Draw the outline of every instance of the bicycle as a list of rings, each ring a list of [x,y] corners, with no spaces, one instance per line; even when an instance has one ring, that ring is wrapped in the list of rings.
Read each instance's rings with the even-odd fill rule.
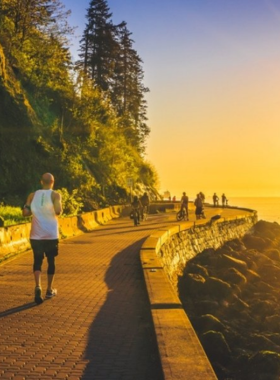
[[[140,214],[139,209],[135,209],[135,208],[131,211],[130,216],[130,218],[133,219],[134,223],[134,226],[138,226],[136,225],[140,224]]]
[[[176,217],[177,221],[188,220],[189,220],[188,215],[188,213],[187,213],[185,208],[183,208],[183,209],[178,212],[177,211]]]

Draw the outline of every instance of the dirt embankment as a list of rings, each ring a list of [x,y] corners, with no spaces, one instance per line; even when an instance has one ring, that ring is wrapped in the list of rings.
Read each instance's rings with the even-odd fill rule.
[[[243,238],[230,241],[218,250],[209,249],[204,251],[189,262],[178,284],[180,297],[187,313],[213,366],[219,380],[273,380],[280,379],[280,224],[260,221],[254,227],[252,231]]]

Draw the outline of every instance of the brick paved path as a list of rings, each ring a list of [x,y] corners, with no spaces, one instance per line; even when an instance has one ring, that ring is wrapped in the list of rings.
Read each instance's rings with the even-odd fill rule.
[[[33,303],[33,291],[32,256],[31,252],[22,255],[0,267],[0,379],[56,379],[109,380],[113,379],[130,380],[162,380],[161,368],[145,285],[139,257],[139,249],[146,237],[161,226],[176,224],[175,213],[151,216],[140,226],[134,227],[132,221],[127,218],[112,221],[90,233],[61,242],[59,255],[57,259],[57,272],[55,285],[58,289],[58,296],[38,306]],[[207,210],[208,217],[222,210],[217,209]],[[44,289],[46,284],[46,263],[44,263]],[[228,210],[226,214],[237,213],[233,210]],[[189,219],[194,220],[193,210]]]
[[[88,379],[161,380],[162,376],[146,290],[139,258],[139,249],[145,238],[160,226],[176,223],[174,215],[150,216],[149,220],[137,227],[133,227],[131,219],[114,220],[90,233],[61,242],[60,251],[57,261],[57,272],[55,285],[58,289],[58,296],[37,306],[33,302],[33,291],[32,258],[31,251],[0,267],[0,379]],[[46,262],[44,262],[43,284],[44,290],[46,283]]]

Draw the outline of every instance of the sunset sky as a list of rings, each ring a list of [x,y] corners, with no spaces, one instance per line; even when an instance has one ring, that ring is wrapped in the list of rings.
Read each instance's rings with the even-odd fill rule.
[[[280,0],[109,0],[108,4],[113,14],[113,23],[126,21],[135,43],[134,47],[144,62],[145,84],[151,90],[147,96],[149,124],[152,131],[147,143],[147,159],[156,167],[160,180],[160,188],[178,196],[185,190],[192,199],[199,190],[209,195],[224,192],[229,196],[280,196]],[[85,14],[90,0],[62,0],[66,7],[73,11],[69,21],[72,26],[77,26],[76,35],[81,35],[85,25]],[[73,43],[72,49],[73,55],[77,55],[78,37]]]

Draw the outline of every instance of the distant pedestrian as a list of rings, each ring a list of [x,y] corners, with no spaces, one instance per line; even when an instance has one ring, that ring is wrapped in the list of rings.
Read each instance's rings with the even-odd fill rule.
[[[132,213],[135,227],[136,226],[140,224],[140,217],[142,212],[142,208],[143,208],[142,204],[138,196],[134,196],[133,200],[131,204],[132,208]]]
[[[189,199],[185,192],[183,192],[183,194],[181,198],[181,205],[180,212],[182,216],[183,214],[184,209],[185,209],[187,220],[189,220],[188,205]]]
[[[218,207],[219,203],[219,198],[216,193],[214,193],[213,198],[213,203],[214,207]]]
[[[31,229],[30,236],[30,241],[33,252],[34,261],[33,268],[35,283],[35,302],[40,305],[43,301],[42,295],[41,276],[42,271],[41,269],[44,257],[45,255],[47,257],[48,265],[47,273],[48,277],[47,285],[46,298],[51,298],[57,294],[57,290],[53,288],[54,277],[55,273],[55,258],[58,254],[59,233],[58,228],[58,215],[60,215],[62,211],[61,197],[59,193],[53,190],[54,182],[54,176],[48,172],[42,175],[41,181],[42,189],[30,194],[23,208],[23,216],[27,217],[32,215]]]
[[[197,196],[194,202],[195,208],[196,206],[195,211],[196,219],[206,218],[205,217],[203,207],[203,202],[201,198],[200,194],[197,194]]]
[[[200,192],[199,194],[201,199],[204,204],[205,201],[205,196],[203,192]]]
[[[150,200],[148,195],[147,192],[145,192],[140,199],[141,205],[142,205],[141,214],[141,219],[144,220],[144,214],[148,214],[149,212],[149,210]]]
[[[223,193],[221,197],[222,201],[222,206],[225,207],[227,205],[228,201],[224,193]]]
[[[172,201],[175,202],[176,202],[176,196],[173,196]]]

